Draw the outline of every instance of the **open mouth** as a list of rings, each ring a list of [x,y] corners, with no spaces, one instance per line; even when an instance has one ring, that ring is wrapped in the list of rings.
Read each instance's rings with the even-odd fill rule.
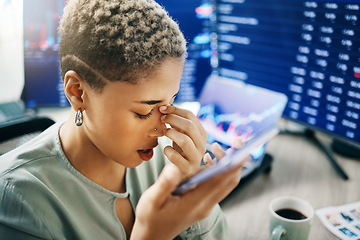
[[[156,142],[151,145],[146,146],[148,147],[150,148],[148,148],[137,150],[138,154],[141,159],[145,161],[149,161],[153,156],[154,152],[154,148],[157,147],[158,143],[159,142]]]
[[[149,161],[152,158],[153,154],[153,149],[147,149],[145,150],[139,150],[137,151],[139,156],[140,156],[141,159],[145,161]]]

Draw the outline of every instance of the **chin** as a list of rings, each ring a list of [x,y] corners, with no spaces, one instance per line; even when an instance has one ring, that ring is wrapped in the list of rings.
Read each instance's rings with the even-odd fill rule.
[[[133,168],[137,167],[143,163],[148,161],[151,159],[145,159],[141,158],[138,154],[133,154],[135,155],[125,157],[123,156],[119,158],[117,162],[127,168]],[[123,160],[126,159],[125,161]]]
[[[137,167],[143,163],[145,161],[141,159],[142,158],[136,157],[134,159],[133,157],[130,161],[126,161],[126,162],[122,164],[127,168],[133,168]],[[128,160],[130,159],[129,157]]]
[[[126,166],[125,167],[129,168],[133,168],[137,167],[143,163],[145,161],[139,160],[141,161],[135,161],[130,164],[129,164]]]

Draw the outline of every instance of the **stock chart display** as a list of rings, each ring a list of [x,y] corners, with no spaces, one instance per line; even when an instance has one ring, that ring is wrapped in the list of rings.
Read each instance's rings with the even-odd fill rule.
[[[217,29],[219,65],[218,74],[284,93],[290,98],[283,116],[291,119],[336,135],[355,143],[360,144],[360,37],[360,3],[356,1],[311,1],[289,0],[217,0]]]

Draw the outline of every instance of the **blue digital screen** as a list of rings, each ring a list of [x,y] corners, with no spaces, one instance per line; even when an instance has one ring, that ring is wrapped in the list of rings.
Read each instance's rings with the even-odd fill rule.
[[[284,112],[285,117],[316,129],[326,132],[353,143],[360,145],[360,19],[360,1],[311,1],[289,0],[217,0],[217,29],[219,65],[218,70],[220,75],[287,94],[289,100]]]
[[[24,41],[24,77],[25,81],[24,94],[24,100],[28,108],[44,106],[65,106],[69,105],[63,91],[63,85],[59,68],[59,62],[58,51],[59,43],[58,26],[60,17],[66,0],[23,0],[23,19]]]
[[[57,31],[59,22],[66,0],[24,0],[23,7],[24,39],[24,62],[25,78],[24,97],[27,107],[31,108],[47,106],[68,106],[69,104],[63,92],[63,84],[60,73],[59,66],[58,48],[60,39]],[[168,0],[160,0],[156,1],[163,6],[169,13],[172,18],[177,21],[187,41],[188,54],[183,73],[180,85],[180,91],[175,101],[180,102],[197,100],[206,79],[210,74],[212,69],[210,65],[211,52],[210,47],[210,34],[212,26],[209,19],[213,12],[213,6],[208,1],[200,0],[186,0],[182,1]]]
[[[212,68],[210,63],[212,54],[210,47],[210,36],[214,26],[210,20],[214,13],[213,3],[212,5],[209,0],[184,0],[180,1],[176,0],[156,0],[161,5],[168,11],[170,16],[179,24],[181,31],[182,31],[187,42],[188,55],[184,67],[183,75],[181,80],[179,93],[175,100],[177,102],[194,101],[198,99],[204,84],[209,75],[211,74]]]

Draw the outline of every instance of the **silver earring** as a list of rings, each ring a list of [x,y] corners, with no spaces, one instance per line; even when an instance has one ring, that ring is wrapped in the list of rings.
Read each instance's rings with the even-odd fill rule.
[[[154,128],[153,131],[157,131],[157,128]]]
[[[75,122],[76,126],[81,126],[83,122],[83,118],[81,108],[79,108],[76,114],[75,118]]]

